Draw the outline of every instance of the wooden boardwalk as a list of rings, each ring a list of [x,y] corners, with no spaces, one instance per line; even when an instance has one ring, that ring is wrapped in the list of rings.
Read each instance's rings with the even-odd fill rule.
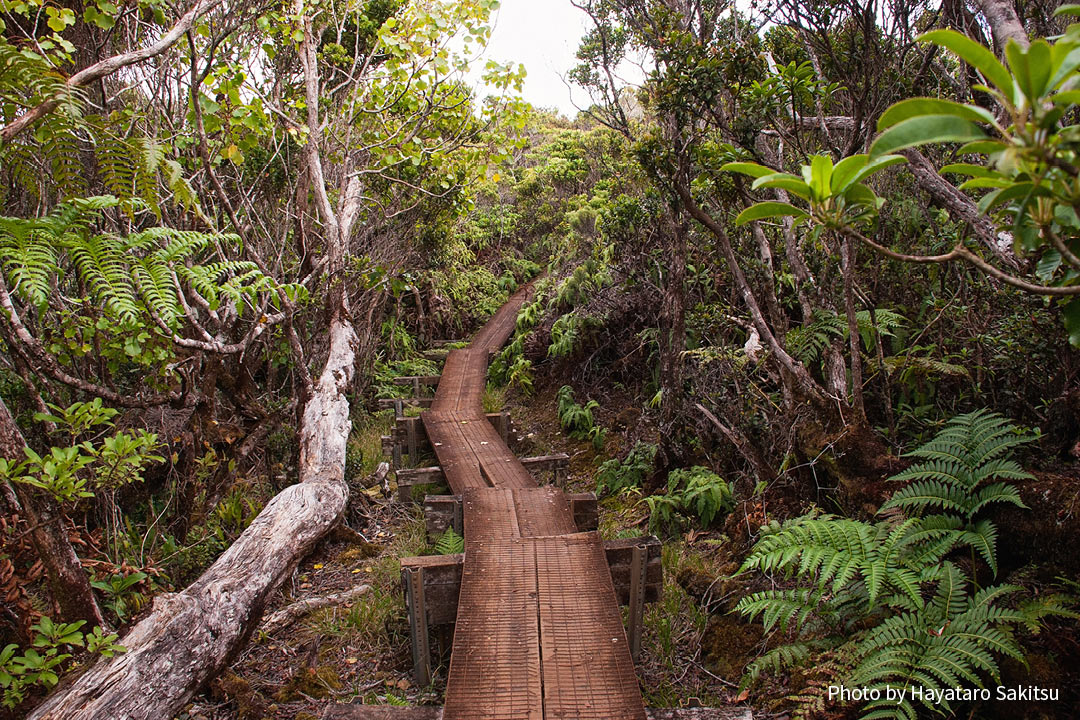
[[[447,720],[550,720],[568,718],[604,720],[645,720],[646,716],[602,542],[596,532],[578,533],[567,496],[559,489],[539,486],[484,416],[482,402],[489,356],[503,346],[514,330],[517,312],[528,296],[525,289],[514,296],[484,327],[467,349],[450,351],[431,408],[420,416],[450,487],[463,498],[465,546],[464,565],[443,717]]]

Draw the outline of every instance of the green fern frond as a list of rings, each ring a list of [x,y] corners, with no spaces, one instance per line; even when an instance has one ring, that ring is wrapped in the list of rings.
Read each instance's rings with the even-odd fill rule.
[[[435,544],[434,548],[436,553],[440,555],[461,554],[464,550],[464,538],[459,534],[452,527],[448,527],[445,532],[440,535]]]

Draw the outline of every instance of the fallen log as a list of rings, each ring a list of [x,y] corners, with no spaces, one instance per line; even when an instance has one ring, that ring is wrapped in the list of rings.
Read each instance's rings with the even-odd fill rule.
[[[338,593],[334,593],[309,598],[295,602],[267,616],[260,625],[260,630],[267,633],[272,633],[287,627],[302,617],[317,610],[332,606],[345,604],[369,592],[371,588],[369,585],[360,585]]]
[[[344,312],[335,313],[330,325],[330,355],[304,411],[300,429],[300,481],[275,496],[227,551],[191,585],[180,593],[156,597],[151,612],[136,624],[120,641],[128,652],[97,662],[73,682],[60,688],[29,715],[29,720],[155,720],[174,717],[205,682],[222,670],[246,642],[260,620],[268,598],[293,571],[300,560],[340,521],[350,493],[344,479],[345,444],[350,430],[348,391],[352,380],[357,337]]]

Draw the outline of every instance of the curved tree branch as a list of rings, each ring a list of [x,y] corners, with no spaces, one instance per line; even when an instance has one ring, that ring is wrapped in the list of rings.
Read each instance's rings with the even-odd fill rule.
[[[199,0],[175,25],[156,42],[144,48],[113,56],[92,65],[70,77],[65,84],[66,90],[70,91],[89,84],[112,74],[125,67],[139,63],[161,54],[173,46],[195,22],[201,16],[218,5],[223,0]],[[0,143],[9,142],[32,124],[53,110],[60,102],[60,97],[54,97],[39,104],[0,129]]]

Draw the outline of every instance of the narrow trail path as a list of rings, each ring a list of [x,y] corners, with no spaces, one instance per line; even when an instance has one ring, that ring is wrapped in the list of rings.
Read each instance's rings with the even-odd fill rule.
[[[577,533],[567,496],[556,488],[539,486],[486,419],[481,402],[490,354],[500,349],[513,332],[518,311],[529,295],[526,288],[514,295],[480,331],[468,348],[449,353],[431,409],[420,416],[452,491],[463,497],[465,541],[464,567],[443,720],[548,720],[571,718],[586,720],[644,720],[646,715],[602,542],[597,532]]]

